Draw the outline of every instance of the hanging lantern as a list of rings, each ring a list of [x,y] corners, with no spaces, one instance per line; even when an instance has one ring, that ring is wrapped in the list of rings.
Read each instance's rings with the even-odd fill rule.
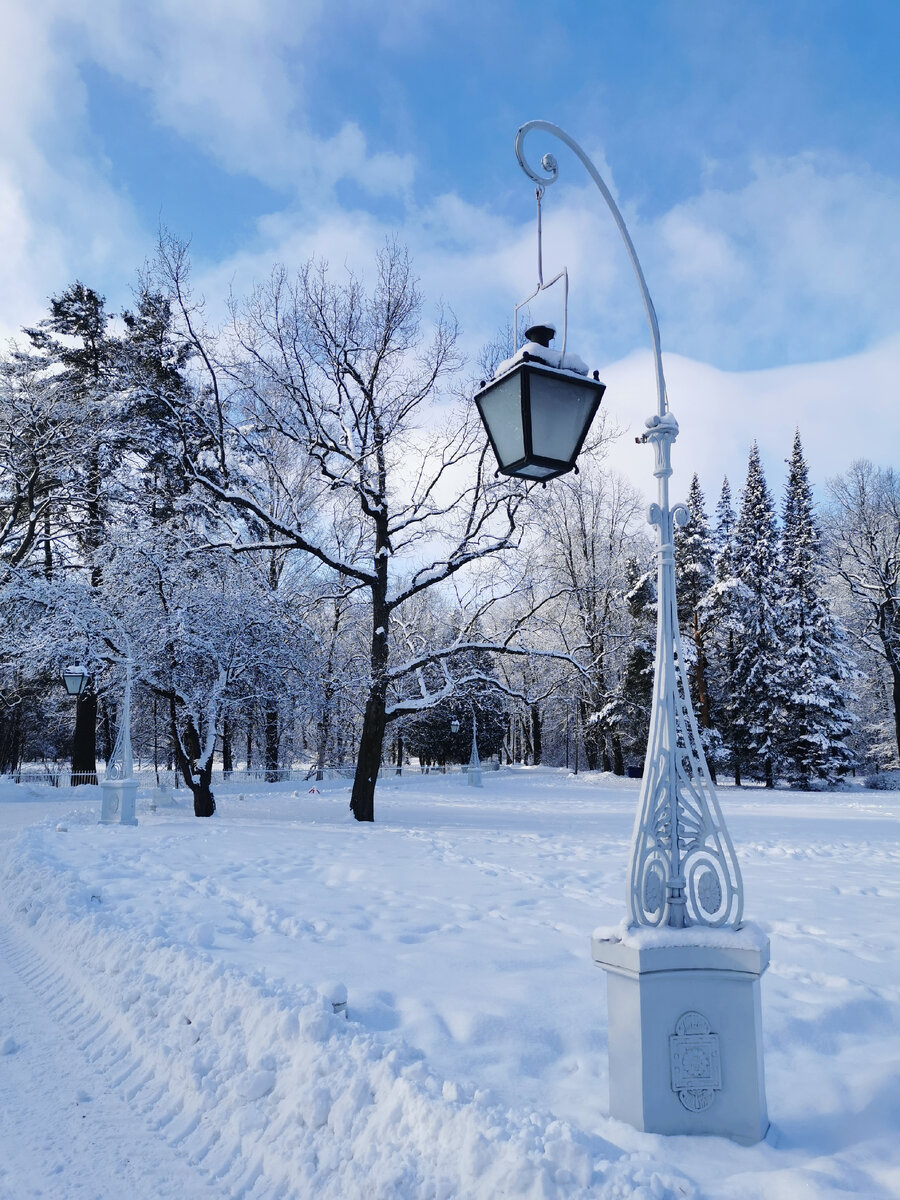
[[[573,469],[605,390],[595,370],[592,378],[587,376],[587,369],[576,356],[562,354],[548,348],[555,331],[552,326],[538,325],[526,331],[526,343],[514,358],[502,364],[492,381],[482,386],[474,398],[502,474],[533,481],[545,481],[568,472]]]
[[[80,665],[73,665],[64,669],[62,673],[62,677],[67,693],[74,696],[78,696],[84,693],[89,679],[89,674],[86,668]]]

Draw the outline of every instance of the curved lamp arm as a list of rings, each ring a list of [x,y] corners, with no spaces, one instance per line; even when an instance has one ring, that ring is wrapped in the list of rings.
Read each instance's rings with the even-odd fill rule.
[[[657,317],[635,249],[620,212],[607,186],[594,165],[579,144],[557,125],[543,120],[533,120],[522,125],[517,132],[515,140],[515,153],[521,168],[530,179],[543,188],[555,182],[558,176],[558,164],[553,154],[545,154],[540,162],[545,175],[535,171],[528,162],[524,153],[524,140],[530,131],[539,130],[553,135],[569,147],[582,163],[604,198],[610,210],[624,242],[640,288],[650,330],[654,353],[659,417],[665,417],[668,407]]]

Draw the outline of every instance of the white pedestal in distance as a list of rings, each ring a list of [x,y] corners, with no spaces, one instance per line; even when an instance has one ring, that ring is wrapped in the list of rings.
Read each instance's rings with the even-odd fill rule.
[[[747,1145],[764,1139],[768,1126],[762,1049],[760,979],[769,962],[769,939],[754,925],[737,931],[704,929],[668,930],[597,930],[592,941],[593,959],[607,973],[610,1100],[610,1115],[646,1132],[681,1135],[698,1134],[723,1136]]]
[[[101,786],[102,801],[100,822],[109,824],[138,825],[135,813],[135,803],[138,786],[136,779],[113,781],[102,781]]]

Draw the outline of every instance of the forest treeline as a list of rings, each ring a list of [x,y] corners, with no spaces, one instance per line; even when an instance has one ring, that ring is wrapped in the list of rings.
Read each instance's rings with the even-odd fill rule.
[[[155,260],[139,277],[131,310],[110,314],[101,295],[78,281],[51,299],[47,316],[8,346],[0,370],[0,774],[30,763],[66,760],[86,779],[111,752],[127,660],[134,664],[133,742],[141,761],[176,769],[192,791],[197,816],[213,813],[212,768],[352,765],[351,805],[358,820],[373,820],[375,780],[381,762],[468,760],[475,720],[481,754],[619,772],[639,770],[648,729],[656,617],[654,553],[640,496],[605,464],[609,438],[602,421],[575,474],[541,488],[497,476],[474,407],[452,315],[427,311],[404,250],[388,243],[367,281],[312,261],[293,274],[280,267],[246,296],[230,298],[228,322],[212,329],[192,288],[186,245],[165,235]],[[817,508],[798,431],[781,497],[772,495],[755,446],[736,496],[725,480],[712,511],[695,476],[675,548],[683,652],[708,761],[720,778],[813,788],[853,773],[875,774],[897,764],[900,719],[900,485],[892,470],[857,461],[832,482]],[[61,689],[60,671],[75,661],[90,671],[90,688],[76,702]]]

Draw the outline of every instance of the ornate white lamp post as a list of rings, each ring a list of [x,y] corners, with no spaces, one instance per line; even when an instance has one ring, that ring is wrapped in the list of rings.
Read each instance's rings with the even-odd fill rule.
[[[130,710],[133,661],[130,652],[125,660],[126,678],[122,710],[116,740],[109,760],[106,765],[105,777],[101,784],[102,801],[100,822],[106,824],[137,825],[135,802],[138,784],[134,776],[130,729]]]
[[[676,1134],[721,1134],[749,1144],[763,1138],[768,1126],[763,1072],[759,981],[768,964],[768,939],[755,927],[742,926],[742,881],[703,752],[690,699],[677,617],[674,564],[674,526],[688,521],[686,507],[670,504],[671,449],[679,429],[668,405],[656,315],[632,241],[610,191],[581,147],[560,128],[546,121],[532,121],[518,129],[515,148],[520,167],[537,186],[538,199],[559,174],[555,157],[545,153],[539,173],[525,160],[524,138],[535,129],[556,137],[572,150],[599,189],[622,236],[639,285],[652,337],[658,406],[640,440],[652,444],[659,499],[649,509],[649,521],[657,528],[658,616],[652,715],[629,870],[626,923],[616,931],[596,931],[592,944],[594,961],[608,973],[610,1114],[649,1132]],[[583,434],[568,461],[566,448],[554,443],[554,468],[546,477],[572,468]],[[479,394],[499,393],[519,352]],[[528,463],[542,464],[542,451],[536,430],[528,447]],[[572,408],[562,389],[556,401],[564,414]],[[544,419],[558,431],[573,422]],[[504,433],[491,432],[494,448],[503,443]],[[506,415],[517,416],[515,404],[506,404]],[[506,469],[528,478],[546,476]],[[479,403],[486,425],[491,416]],[[539,291],[543,289],[539,254]],[[508,441],[519,438],[517,426]]]

